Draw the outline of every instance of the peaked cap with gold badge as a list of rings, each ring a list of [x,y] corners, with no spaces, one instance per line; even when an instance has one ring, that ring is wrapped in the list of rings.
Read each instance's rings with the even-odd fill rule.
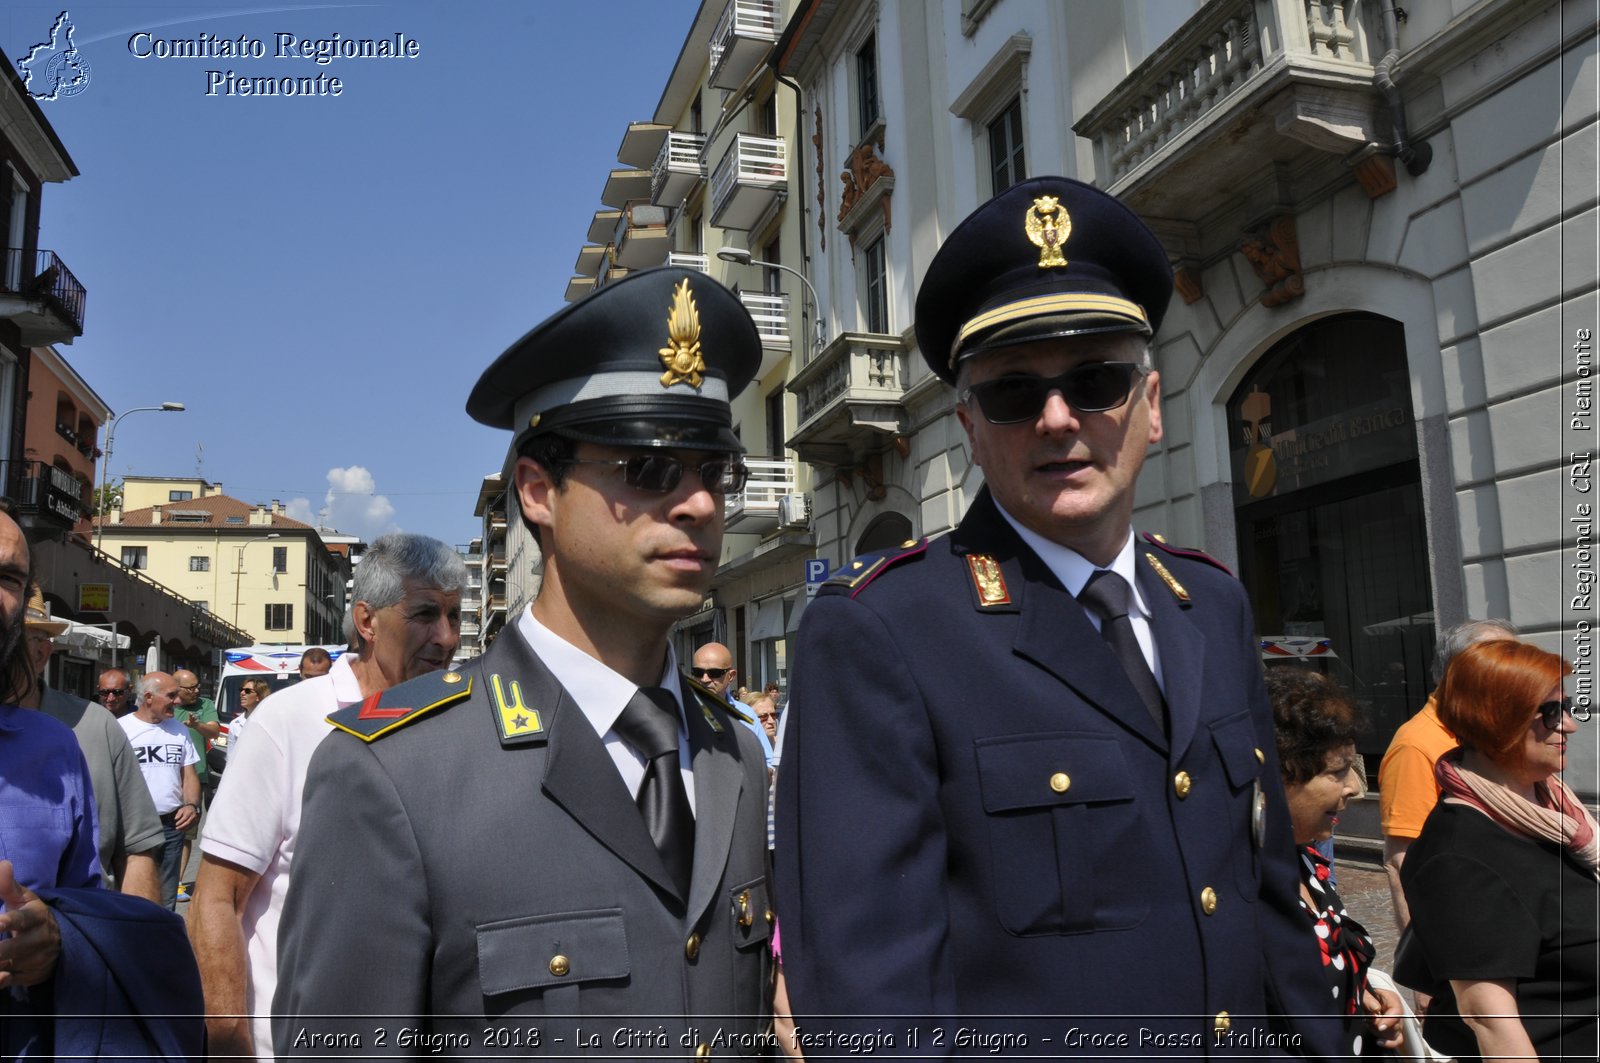
[[[1172,271],[1166,252],[1149,228],[1122,202],[1091,186],[1069,178],[1046,176],[1020,182],[976,209],[951,233],[933,259],[921,285],[916,302],[916,335],[921,352],[936,375],[953,384],[959,360],[999,347],[1091,332],[1133,331],[1151,335],[1159,328],[1173,289]]]
[[[669,267],[634,272],[563,308],[515,342],[480,377],[467,402],[467,413],[482,424],[513,430],[516,444],[536,434],[555,433],[580,441],[619,446],[673,447],[738,453],[743,449],[733,431],[729,404],[754,378],[762,356],[760,337],[749,314],[737,296],[703,272]]]

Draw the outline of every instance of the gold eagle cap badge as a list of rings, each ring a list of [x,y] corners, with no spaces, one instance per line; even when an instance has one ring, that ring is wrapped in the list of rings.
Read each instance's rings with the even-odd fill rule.
[[[668,346],[660,349],[659,353],[666,371],[659,378],[662,387],[669,388],[679,383],[687,383],[696,390],[701,387],[706,366],[700,347],[700,323],[694,298],[687,278],[674,288],[673,300],[668,319]]]
[[[1060,205],[1058,197],[1042,196],[1034,200],[1025,217],[1025,231],[1031,243],[1040,248],[1040,256],[1038,264],[1039,268],[1063,267],[1069,264],[1060,251],[1071,233],[1071,220],[1065,208]]]

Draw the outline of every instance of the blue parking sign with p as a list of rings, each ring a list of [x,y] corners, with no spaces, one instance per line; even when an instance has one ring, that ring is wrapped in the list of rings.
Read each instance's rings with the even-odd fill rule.
[[[819,558],[805,560],[805,583],[814,585],[822,583],[827,579],[829,571],[829,563],[827,559]]]

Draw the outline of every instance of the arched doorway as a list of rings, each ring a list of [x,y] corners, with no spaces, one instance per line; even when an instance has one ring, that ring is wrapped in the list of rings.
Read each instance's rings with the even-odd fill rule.
[[[1436,639],[1414,415],[1402,325],[1379,315],[1353,312],[1316,320],[1271,347],[1227,402],[1240,577],[1248,589],[1261,635],[1326,639],[1332,652],[1319,666],[1352,690],[1367,709],[1372,727],[1359,749],[1370,758],[1381,757],[1397,726],[1422,706],[1431,686],[1428,671]]]
[[[853,555],[858,556],[877,551],[900,547],[906,541],[915,537],[910,519],[898,513],[887,511],[871,521],[858,540]]]

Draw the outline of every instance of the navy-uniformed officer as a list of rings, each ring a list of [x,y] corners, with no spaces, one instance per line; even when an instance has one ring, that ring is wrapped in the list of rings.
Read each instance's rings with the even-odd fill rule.
[[[1065,178],[1035,178],[987,202],[952,233],[929,266],[917,300],[917,343],[936,374],[958,388],[958,415],[986,483],[953,535],[851,563],[824,586],[801,623],[790,725],[778,790],[777,886],[787,987],[806,1050],[877,1035],[877,1051],[931,1054],[1024,1051],[1041,1056],[1237,1054],[1334,1050],[1333,1026],[1306,1020],[1269,1028],[1262,1013],[1328,1014],[1317,954],[1298,910],[1287,821],[1246,592],[1217,562],[1131,529],[1136,481],[1148,447],[1161,439],[1160,378],[1147,353],[1172,291],[1171,269],[1159,242],[1129,209],[1097,189]]]
[[[762,354],[757,332],[738,298],[702,273],[670,268],[635,273],[558,312],[515,344],[480,377],[467,406],[478,421],[515,430],[513,481],[523,517],[539,538],[546,566],[538,599],[473,663],[404,684],[341,714],[310,766],[294,881],[284,911],[274,1042],[285,1053],[682,1056],[759,1053],[766,1018],[771,914],[765,883],[765,763],[755,739],[724,702],[684,678],[667,639],[673,622],[701,608],[720,557],[725,495],[741,488],[746,475],[728,404],[752,379]]]

